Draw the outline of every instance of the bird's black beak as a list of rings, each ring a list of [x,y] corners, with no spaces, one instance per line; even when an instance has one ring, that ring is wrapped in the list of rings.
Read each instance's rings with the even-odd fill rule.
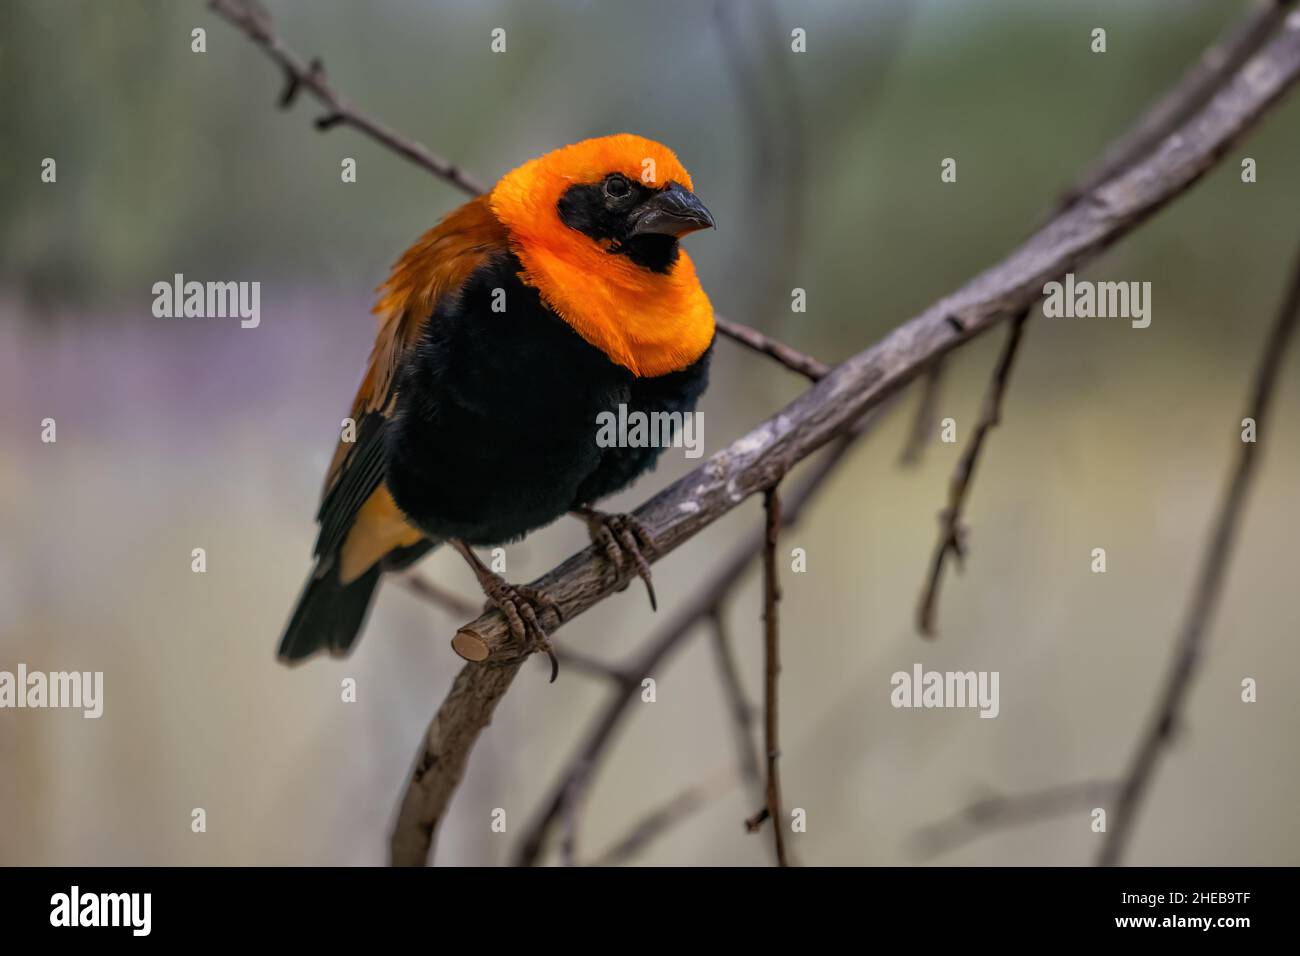
[[[670,182],[666,188],[657,192],[640,205],[632,214],[632,227],[628,237],[649,234],[658,234],[678,237],[704,228],[717,227],[709,211],[694,194],[676,182]]]

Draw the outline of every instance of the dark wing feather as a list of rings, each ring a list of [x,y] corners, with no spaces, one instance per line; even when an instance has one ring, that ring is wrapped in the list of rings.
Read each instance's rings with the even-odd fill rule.
[[[357,427],[356,442],[339,442],[326,479],[317,518],[320,529],[314,553],[321,558],[331,557],[343,546],[362,508],[385,479],[384,433],[393,408],[398,372],[424,326],[445,296],[458,294],[470,275],[490,258],[508,246],[506,230],[493,214],[486,197],[480,197],[455,210],[418,240],[395,264],[374,311],[379,315],[379,329],[362,383],[353,404],[352,417]]]
[[[317,521],[320,527],[314,553],[318,557],[335,553],[342,544],[360,508],[383,480],[385,467],[384,454],[384,436],[387,419],[379,412],[366,413],[357,425],[356,441],[345,457],[340,470],[323,497],[317,515]]]

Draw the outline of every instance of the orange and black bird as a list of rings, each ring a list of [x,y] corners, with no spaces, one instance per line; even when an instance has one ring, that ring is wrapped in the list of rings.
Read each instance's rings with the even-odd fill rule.
[[[583,519],[619,575],[636,570],[655,599],[642,549],[651,545],[644,528],[630,516],[605,514],[592,507],[654,466],[662,447],[602,447],[597,440],[597,417],[606,412],[691,412],[706,386],[715,328],[711,305],[678,239],[715,221],[694,193],[690,176],[670,149],[640,136],[624,134],[584,140],[526,163],[504,176],[490,192],[457,208],[407,250],[379,290],[377,339],[352,409],[356,440],[340,441],[328,472],[317,517],[316,563],[279,644],[280,659],[293,663],[322,650],[341,656],[353,647],[383,572],[405,569],[435,546],[448,543],[468,561],[490,603],[505,614],[513,637],[532,649],[550,649],[537,612],[553,605],[545,595],[496,576],[470,549],[511,542],[569,512]]]

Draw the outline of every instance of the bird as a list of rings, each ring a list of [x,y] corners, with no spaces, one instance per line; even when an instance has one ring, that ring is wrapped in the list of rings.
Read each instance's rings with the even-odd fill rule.
[[[636,517],[599,511],[594,506],[654,467],[664,447],[609,447],[597,440],[597,419],[617,410],[690,414],[706,388],[715,335],[714,311],[680,239],[716,224],[674,151],[652,139],[623,133],[582,140],[528,161],[503,176],[493,188],[449,213],[401,256],[378,291],[376,339],[348,419],[328,469],[316,517],[315,562],[279,642],[278,659],[293,665],[322,652],[343,657],[353,649],[383,575],[405,570],[434,548],[447,544],[465,559],[491,607],[503,612],[512,638],[526,651],[545,651],[558,672],[541,613],[560,609],[543,591],[509,582],[488,567],[472,550],[513,542],[569,513],[581,519],[616,577],[624,586],[634,573],[644,581],[652,608],[657,604],[646,553],[654,539]]]

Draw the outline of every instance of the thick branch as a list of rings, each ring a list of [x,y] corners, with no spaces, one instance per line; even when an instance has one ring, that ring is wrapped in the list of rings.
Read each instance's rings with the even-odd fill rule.
[[[1242,514],[1259,456],[1257,441],[1242,441],[1207,548],[1161,695],[1127,769],[1098,862],[1103,866],[1120,863],[1139,808],[1164,752],[1176,732],[1183,707],[1198,670],[1205,639],[1218,604]],[[1256,437],[1268,441],[1268,414],[1287,349],[1300,322],[1300,259],[1298,255],[1278,314],[1259,362],[1246,415],[1255,421]]]
[[[398,866],[424,866],[433,846],[436,824],[442,813],[430,816],[429,807],[444,808],[460,782],[472,747],[482,729],[490,723],[494,710],[522,663],[522,658],[500,664],[468,665],[462,668],[426,733],[399,810],[390,845],[391,862]]]
[[[1120,139],[1116,140],[1084,174],[1062,199],[1062,207],[1072,204],[1104,182],[1129,169],[1205,105],[1234,73],[1270,39],[1296,0],[1256,0],[1251,9],[1225,38],[1207,49],[1200,58]]]

